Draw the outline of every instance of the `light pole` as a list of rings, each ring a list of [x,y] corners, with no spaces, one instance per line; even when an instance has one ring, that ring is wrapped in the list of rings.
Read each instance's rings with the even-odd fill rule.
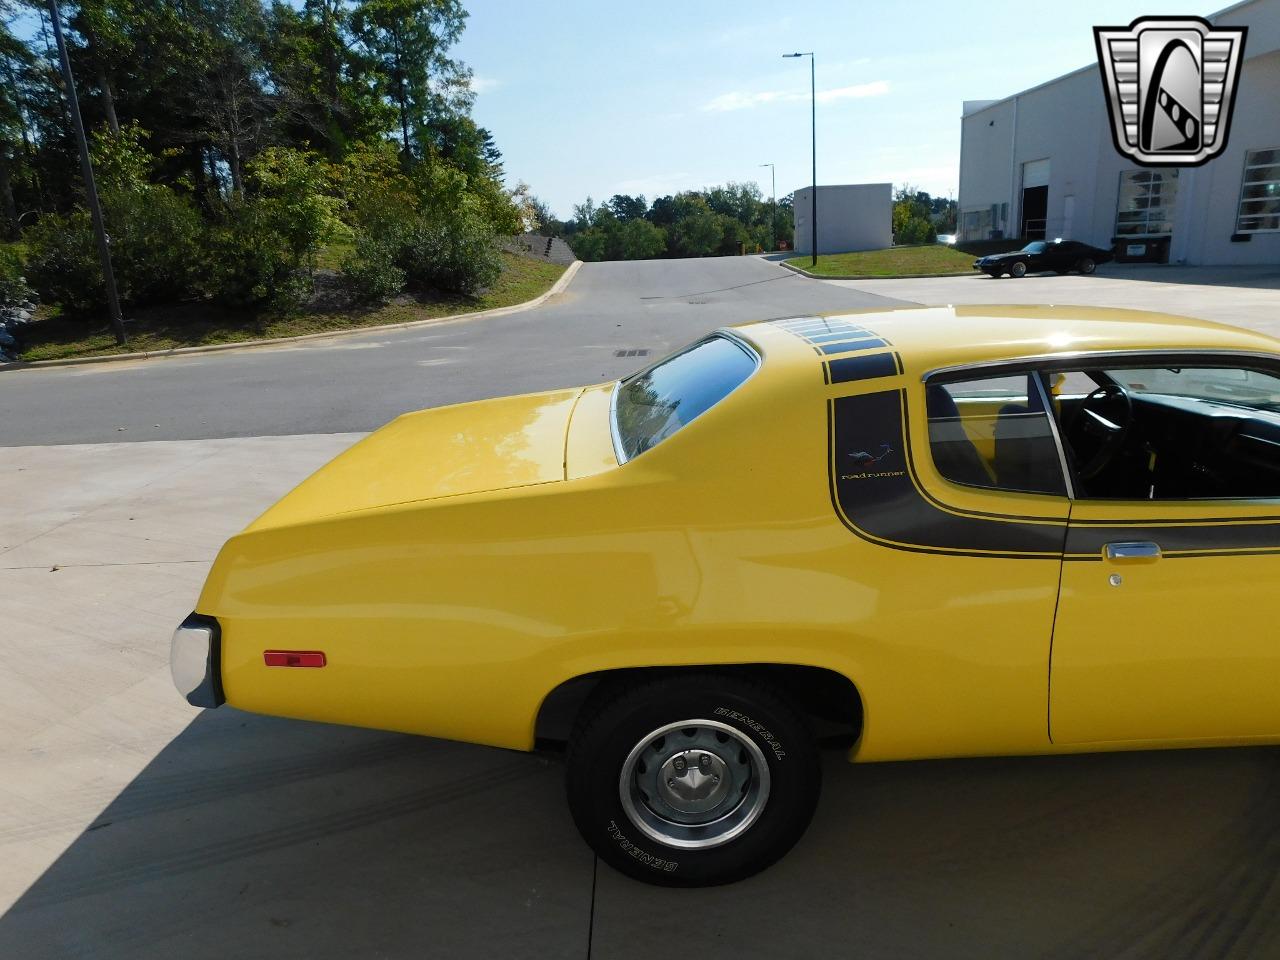
[[[812,240],[811,261],[812,266],[816,267],[818,251],[817,208],[816,153],[816,59],[813,52],[798,52],[783,55],[784,58],[790,58],[809,57],[811,61],[811,114],[812,136],[812,187],[811,210]]]
[[[771,163],[765,163],[758,165],[762,168],[768,166],[771,170],[771,248],[771,252],[776,252],[777,248],[776,237],[776,173],[775,164]]]
[[[79,148],[80,161],[88,205],[99,251],[109,314],[117,344],[124,345],[126,340],[117,293],[107,237],[104,224],[73,76],[63,33],[57,0],[48,0],[48,4],[66,90],[69,109]]]

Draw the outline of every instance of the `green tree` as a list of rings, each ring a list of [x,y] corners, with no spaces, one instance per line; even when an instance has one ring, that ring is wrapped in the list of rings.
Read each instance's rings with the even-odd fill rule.
[[[895,192],[892,214],[892,225],[895,244],[920,244],[936,242],[936,231],[933,224],[932,206],[929,195],[909,185],[904,185]]]
[[[667,241],[665,231],[641,218],[635,218],[619,223],[616,233],[616,255],[610,259],[628,260],[649,259],[661,256],[666,251]]]
[[[430,139],[429,128],[433,119],[467,110],[473,98],[469,86],[470,71],[447,54],[461,35],[467,15],[459,0],[357,0],[352,19],[353,29],[367,55],[376,64],[382,92],[396,112],[404,157],[421,158]]]
[[[633,197],[625,195],[615,195],[605,204],[608,208],[619,221],[626,221],[644,217],[647,211],[647,204],[643,195]]]

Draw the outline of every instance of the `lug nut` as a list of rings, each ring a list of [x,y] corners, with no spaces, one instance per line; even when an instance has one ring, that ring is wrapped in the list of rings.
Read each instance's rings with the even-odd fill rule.
[[[681,757],[676,757],[673,763],[674,769],[678,772],[683,772],[686,766],[686,761]]]
[[[711,755],[705,753],[700,757],[699,764],[704,771],[711,766]]]

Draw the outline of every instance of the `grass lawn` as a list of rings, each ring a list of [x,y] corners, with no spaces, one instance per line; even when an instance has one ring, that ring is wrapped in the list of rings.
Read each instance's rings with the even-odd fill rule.
[[[834,277],[889,277],[917,274],[966,274],[972,272],[973,256],[940,244],[932,245],[894,247],[885,249],[823,256],[819,256],[816,267],[811,265],[811,257],[805,256],[788,259],[788,263],[818,275]]]
[[[126,311],[127,346],[118,347],[108,326],[101,321],[62,317],[53,312],[25,328],[21,359],[28,361],[164,350],[170,348],[292,336],[438,318],[519,304],[548,291],[566,267],[503,252],[504,272],[493,288],[475,296],[417,297],[405,294],[389,304],[374,307],[320,306],[292,315],[248,314],[203,301]]]

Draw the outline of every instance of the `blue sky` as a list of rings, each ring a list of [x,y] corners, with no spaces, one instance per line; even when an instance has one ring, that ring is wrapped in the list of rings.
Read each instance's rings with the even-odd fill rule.
[[[1004,97],[1094,61],[1093,25],[1126,24],[1138,15],[1210,14],[1227,2],[1205,8],[1135,0],[1074,0],[1068,4],[1002,0],[980,3],[851,0],[797,4],[745,2],[623,3],[612,0],[471,0],[469,25],[456,53],[476,72],[476,121],[491,129],[504,156],[509,181],[523,180],[563,218],[589,193],[598,201],[619,192],[653,197],[731,180],[757,180],[768,196],[770,172],[757,164],[775,162],[779,197],[810,181],[809,61],[781,59],[783,52],[815,50],[817,56],[819,183],[907,181],[938,195],[957,187],[961,101]]]

